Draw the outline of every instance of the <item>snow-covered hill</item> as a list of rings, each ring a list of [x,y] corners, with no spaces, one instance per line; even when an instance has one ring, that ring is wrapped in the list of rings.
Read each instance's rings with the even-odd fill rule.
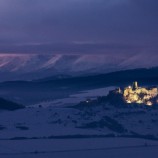
[[[91,138],[77,139],[79,138],[68,139],[62,138],[64,139],[41,139],[19,140],[1,140],[0,143],[1,148],[0,149],[0,153],[1,157],[8,158],[53,158],[75,158],[106,158],[104,157],[111,158],[146,158],[157,158],[158,150],[157,151],[158,146],[158,142],[156,141],[142,139],[134,138]]]
[[[57,138],[88,137],[134,137],[154,139],[158,140],[158,108],[134,107],[114,106],[107,103],[103,101],[104,102],[99,102],[94,105],[89,104],[82,106],[71,106],[70,107],[58,106],[49,104],[49,107],[42,104],[38,107],[28,107],[24,109],[19,110],[10,112],[5,111],[1,111],[0,116],[0,139],[30,139],[34,138],[39,139]]]
[[[42,158],[46,156],[51,158],[52,156],[56,158],[61,157],[61,158],[68,157],[76,157],[78,158],[86,156],[95,158],[100,157],[109,157],[114,158],[119,157],[140,158],[138,157],[148,158],[152,157],[156,158],[157,154],[158,141],[158,108],[134,107],[119,107],[111,105],[106,102],[98,102],[97,104],[93,105],[88,104],[83,106],[76,106],[77,102],[84,100],[88,97],[95,98],[99,95],[105,95],[112,87],[103,88],[82,92],[79,94],[73,95],[68,98],[55,100],[57,101],[40,103],[40,105],[29,106],[24,109],[13,111],[0,111],[0,154],[7,158],[20,157],[34,157]]]
[[[112,55],[114,54],[96,55],[77,55],[49,54],[45,54],[41,55],[37,54],[0,54],[0,73],[1,77],[0,80],[14,80],[25,79],[27,80],[32,79],[36,79],[50,76],[67,75],[75,76],[76,75],[85,75],[97,73],[105,73],[113,71],[128,69],[139,68],[145,68],[158,66],[157,62],[158,56],[157,54],[153,56],[149,54],[149,55],[144,56],[144,54],[128,54],[124,55],[120,54]]]

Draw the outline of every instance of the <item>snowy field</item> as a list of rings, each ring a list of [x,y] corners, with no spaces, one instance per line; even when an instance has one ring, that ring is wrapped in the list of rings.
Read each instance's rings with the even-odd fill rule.
[[[71,106],[75,105],[79,102],[89,98],[93,99],[99,96],[103,96],[107,95],[108,91],[116,87],[106,87],[103,88],[85,91],[70,96],[66,98],[49,102],[45,102],[29,106],[24,109],[13,111],[0,111],[0,158],[73,158],[157,158],[158,152],[158,141],[148,140],[150,139],[130,138],[120,137],[127,134],[130,135],[134,133],[147,135],[149,134],[154,136],[154,138],[158,138],[158,118],[157,120],[158,113],[158,109],[147,109],[137,108],[139,109],[131,108],[118,108],[106,105],[99,105],[92,107],[87,106],[85,109],[79,109],[72,107],[65,107],[71,104]],[[112,123],[112,125],[120,128],[111,128],[111,126],[106,126],[107,123]],[[94,124],[95,122],[98,126],[91,127],[87,125]],[[105,138],[106,136],[111,134],[114,136]],[[80,138],[77,136],[85,136],[85,138]],[[119,134],[119,129],[124,130]],[[99,126],[102,122],[105,126]],[[74,138],[70,137],[74,135]]]
[[[158,152],[158,142],[156,141],[145,140],[141,139],[127,138],[90,138],[88,139],[61,139],[39,140],[18,140],[4,141],[0,141],[0,157],[7,158],[157,158]]]

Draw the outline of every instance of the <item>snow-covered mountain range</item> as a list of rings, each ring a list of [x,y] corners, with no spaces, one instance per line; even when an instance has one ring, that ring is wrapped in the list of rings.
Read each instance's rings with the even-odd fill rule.
[[[1,81],[10,80],[30,80],[51,76],[70,75],[68,76],[85,75],[101,73],[106,73],[114,71],[121,70],[137,68],[143,68],[154,67],[158,66],[158,61],[157,63],[158,55],[153,56],[149,54],[145,56],[143,55],[145,54],[128,54],[128,53],[126,55],[121,54],[113,55],[115,54],[93,55],[76,55],[68,54],[70,55],[56,54],[42,54],[44,55],[38,54],[0,54],[0,73],[1,77],[0,79]]]

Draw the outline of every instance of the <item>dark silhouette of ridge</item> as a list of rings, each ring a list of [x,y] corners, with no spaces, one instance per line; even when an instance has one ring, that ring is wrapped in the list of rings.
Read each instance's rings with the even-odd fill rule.
[[[24,108],[24,106],[20,104],[14,102],[1,98],[0,99],[0,110],[7,110],[11,111],[19,109]]]

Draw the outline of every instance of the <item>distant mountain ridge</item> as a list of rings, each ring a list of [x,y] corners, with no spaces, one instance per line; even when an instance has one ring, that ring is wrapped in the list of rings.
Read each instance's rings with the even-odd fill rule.
[[[85,76],[73,77],[59,78],[48,77],[32,81],[34,82],[45,83],[50,83],[59,84],[59,85],[63,83],[68,84],[76,84],[76,85],[81,83],[84,85],[89,84],[98,85],[102,84],[105,86],[106,84],[110,85],[121,84],[129,83],[134,81],[138,81],[141,83],[145,83],[145,84],[149,83],[149,84],[153,83],[157,84],[158,82],[158,67],[154,67],[154,68],[147,69],[147,68],[134,69],[128,70],[124,70],[113,72],[102,74],[93,75]]]
[[[141,68],[149,68],[158,66],[157,58],[158,60],[158,55],[153,56],[149,54],[144,56],[144,54],[131,54],[127,53],[127,54],[123,53],[117,54],[106,54],[92,55],[88,54],[84,55],[74,54],[43,54],[0,54],[0,81],[23,80],[30,80],[48,77],[51,76],[55,78],[62,78],[74,76],[84,76],[113,72],[123,70]]]

